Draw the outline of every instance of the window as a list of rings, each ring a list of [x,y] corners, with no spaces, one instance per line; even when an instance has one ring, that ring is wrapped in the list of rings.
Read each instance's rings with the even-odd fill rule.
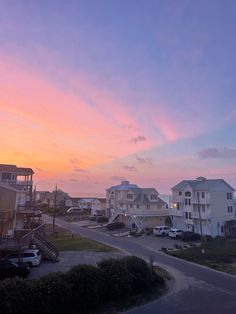
[[[133,199],[133,194],[129,194],[128,192],[127,197],[127,199]]]
[[[202,198],[205,198],[205,192],[202,192],[201,195]]]
[[[120,206],[123,207],[123,203],[120,203]]]
[[[185,205],[191,205],[191,199],[185,198]]]
[[[179,191],[179,195],[182,195],[182,193],[183,192]]]
[[[151,200],[157,200],[157,195],[155,194],[151,194],[151,198],[150,196]]]
[[[224,231],[224,227],[222,225],[221,227],[221,233],[225,232]]]
[[[191,197],[191,192],[187,191],[185,193],[186,198],[187,197]]]
[[[202,212],[205,212],[205,205],[203,203],[202,208]]]
[[[150,205],[145,206],[148,208],[146,209],[150,209]]]
[[[178,211],[180,208],[180,206],[178,202],[177,204],[177,207],[176,207]]]
[[[191,212],[185,212],[185,219],[192,219]]]
[[[129,205],[131,209],[133,206],[132,204]]]
[[[233,211],[233,207],[232,206],[228,206],[228,213],[232,213]]]
[[[227,199],[231,200],[232,198],[232,193],[231,192],[227,192]]]
[[[138,210],[139,206],[137,203],[137,208]]]
[[[11,173],[2,173],[2,180],[11,180]]]

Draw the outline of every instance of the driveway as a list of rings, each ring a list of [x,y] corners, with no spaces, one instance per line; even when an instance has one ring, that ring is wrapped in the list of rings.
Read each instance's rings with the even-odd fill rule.
[[[86,251],[61,251],[59,257],[59,261],[55,262],[43,261],[40,266],[31,268],[31,274],[26,278],[31,279],[35,279],[45,275],[52,272],[62,271],[68,271],[72,267],[79,264],[89,264],[96,265],[96,263],[104,259],[111,258],[118,258],[122,257],[126,254],[122,252],[115,252],[111,253]]]

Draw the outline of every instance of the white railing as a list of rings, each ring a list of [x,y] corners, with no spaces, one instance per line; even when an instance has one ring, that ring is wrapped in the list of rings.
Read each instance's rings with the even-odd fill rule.
[[[210,219],[211,217],[211,215],[209,211],[203,212],[201,211],[200,215],[201,219]],[[192,212],[192,218],[197,219],[199,219],[199,212]]]
[[[151,210],[147,209],[148,210],[130,209],[119,209],[115,210],[115,215],[120,214],[135,215],[140,217],[141,216],[167,216],[171,215],[171,210],[169,209],[162,210],[164,209]]]

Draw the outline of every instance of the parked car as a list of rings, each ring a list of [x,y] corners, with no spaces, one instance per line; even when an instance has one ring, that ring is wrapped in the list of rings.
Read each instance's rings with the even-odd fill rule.
[[[201,238],[200,234],[189,231],[186,231],[182,233],[181,238],[182,241],[193,241],[200,240]]]
[[[156,226],[153,230],[153,234],[157,236],[167,236],[169,234],[170,228],[170,227],[163,225],[165,226]]]
[[[104,216],[96,216],[96,219],[97,223],[105,223],[109,221],[108,217]]]
[[[176,239],[180,238],[183,232],[183,230],[172,228],[171,228],[168,235],[169,235],[170,238],[174,238]]]
[[[73,213],[77,213],[82,211],[81,208],[77,207],[73,206],[75,207],[71,207],[67,210],[67,214]]]
[[[0,261],[0,279],[5,279],[5,278],[18,276],[24,278],[25,278],[29,275],[30,271],[29,265],[25,263],[19,263],[19,264],[12,262],[8,260],[4,260]]]
[[[119,229],[124,227],[124,223],[122,222],[111,222],[113,223],[109,223],[107,226],[108,229],[111,230]]]
[[[8,260],[16,263],[19,262],[27,263],[30,267],[34,266],[38,266],[41,262],[42,259],[40,250],[38,249],[29,249],[25,250],[21,253],[13,253],[6,256],[8,257],[6,257]]]

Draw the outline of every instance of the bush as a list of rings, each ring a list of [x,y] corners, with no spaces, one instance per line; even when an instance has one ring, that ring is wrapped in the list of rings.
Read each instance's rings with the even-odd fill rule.
[[[101,304],[104,297],[104,278],[102,273],[99,268],[91,265],[87,265],[79,265],[72,268],[66,275],[67,281],[71,284],[70,291],[70,303],[73,304],[73,309],[77,310],[77,311],[89,309],[95,309]]]
[[[16,278],[7,279],[0,281],[0,314],[23,314],[33,312],[33,306],[31,296],[32,289],[31,284],[27,281],[18,277],[14,277]]]
[[[99,268],[103,271],[106,284],[106,295],[109,300],[115,300],[123,298],[125,299],[131,295],[145,291],[148,289],[153,287],[159,283],[163,283],[164,282],[163,278],[159,276],[154,272],[151,269],[147,263],[143,260],[137,257],[133,256],[128,256],[121,259],[108,259],[98,263]]]
[[[55,313],[59,314],[68,313],[86,313],[100,309],[103,306],[115,301],[126,300],[131,296],[149,290],[154,287],[159,283],[163,283],[163,279],[153,272],[146,262],[139,258],[133,256],[129,256],[121,259],[112,259],[104,260],[96,266],[88,265],[79,265],[74,267],[66,273],[56,272],[58,273],[51,273],[37,280],[29,281],[19,278],[0,280],[0,314],[22,314],[29,313],[42,314]]]
[[[64,313],[69,305],[69,296],[71,288],[71,284],[67,279],[64,273],[57,272],[55,273],[51,273],[37,280],[33,281],[32,285],[33,289],[33,303],[36,304],[34,311],[34,313],[53,313],[54,311],[57,313]]]
[[[127,299],[132,292],[132,279],[127,269],[122,261],[122,259],[117,259],[109,258],[111,259],[104,260],[98,263],[98,266],[105,280],[106,286],[105,285],[105,290],[106,300],[110,301],[123,299]]]

